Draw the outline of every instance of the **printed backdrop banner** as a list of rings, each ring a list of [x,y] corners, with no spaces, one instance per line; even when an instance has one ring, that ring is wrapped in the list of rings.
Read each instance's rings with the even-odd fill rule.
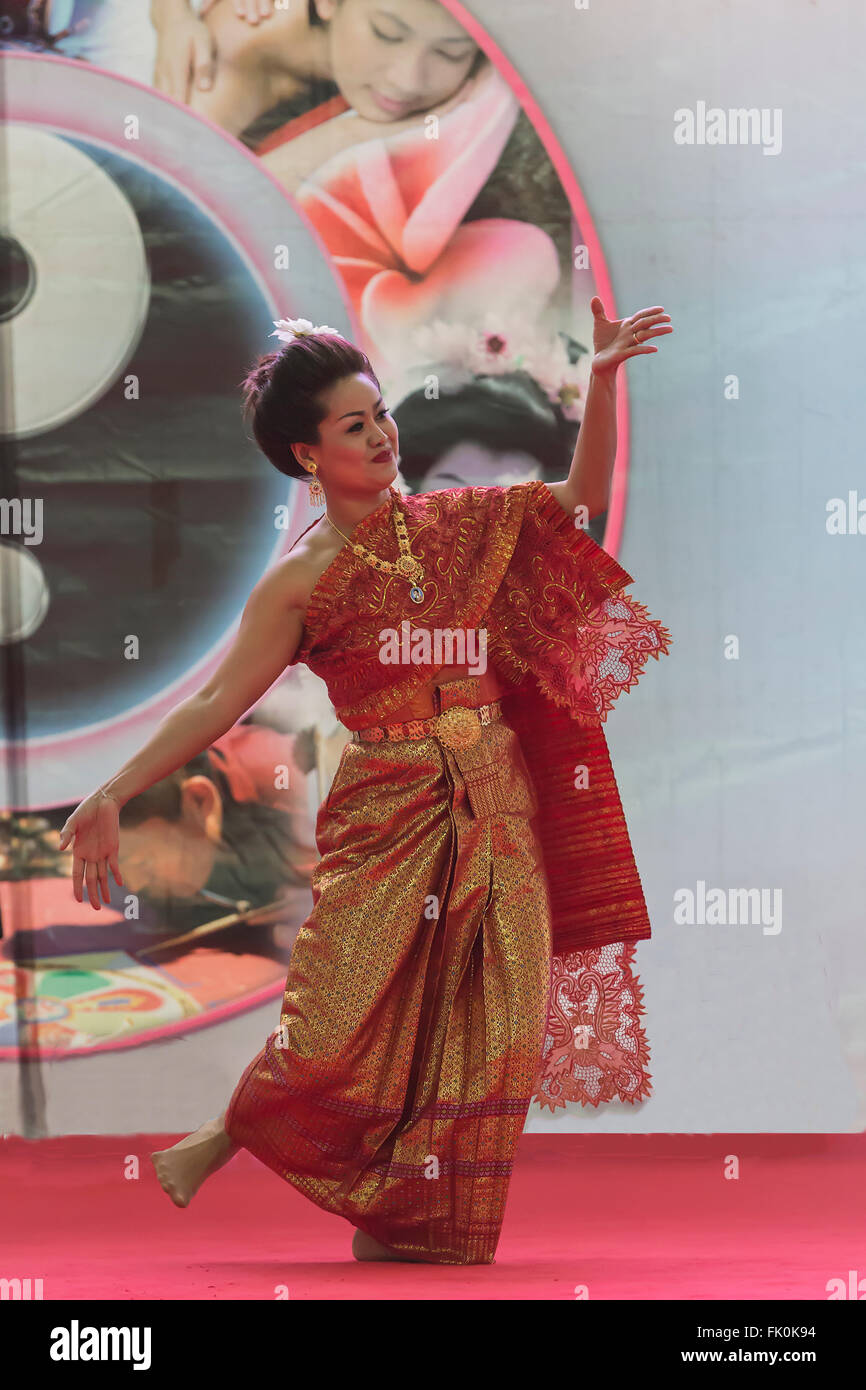
[[[592,295],[613,319],[661,303],[677,332],[618,372],[618,451],[609,504],[589,531],[634,577],[641,600],[671,628],[675,646],[605,726],[653,925],[652,940],[599,955],[591,994],[576,999],[568,960],[557,964],[557,1018],[586,1056],[578,1089],[545,1088],[529,1111],[528,1130],[858,1131],[866,1120],[866,955],[862,927],[863,613],[866,506],[858,457],[864,402],[851,371],[861,334],[853,283],[864,199],[851,115],[860,94],[829,56],[865,22],[841,0],[824,5],[621,0],[595,7],[552,0],[341,0],[329,19],[320,0],[294,0],[252,26],[225,0],[67,0],[37,6],[0,0],[0,62],[4,95],[0,643],[4,708],[0,778],[0,1129],[23,1134],[189,1130],[223,1108],[238,1076],[276,1023],[293,941],[311,906],[315,818],[347,740],[318,677],[295,666],[223,738],[124,808],[120,853],[124,882],[98,914],[75,900],[58,830],[77,803],[143,744],[162,717],[208,678],[232,641],[250,589],[311,520],[305,488],[273,470],[242,421],[239,383],[282,316],[338,327],[369,352],[400,430],[400,486],[408,492],[564,478],[580,428],[592,354]],[[193,32],[214,58],[209,86],[188,65]]]

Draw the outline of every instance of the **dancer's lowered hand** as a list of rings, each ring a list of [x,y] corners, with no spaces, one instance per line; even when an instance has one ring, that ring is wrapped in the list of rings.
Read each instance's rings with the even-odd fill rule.
[[[100,910],[99,891],[101,889],[104,902],[110,903],[108,873],[109,867],[119,887],[123,885],[118,861],[119,839],[119,802],[109,793],[99,788],[80,803],[64,824],[60,833],[59,848],[64,851],[73,841],[73,889],[75,898],[80,904],[83,900],[83,882],[86,882],[90,904],[94,910]]]
[[[600,296],[593,296],[590,306],[594,316],[593,331],[593,343],[594,353],[591,368],[596,375],[603,375],[614,370],[624,361],[633,356],[657,352],[658,348],[646,342],[648,338],[673,332],[670,317],[660,305],[643,309],[624,319],[611,321],[606,317]]]

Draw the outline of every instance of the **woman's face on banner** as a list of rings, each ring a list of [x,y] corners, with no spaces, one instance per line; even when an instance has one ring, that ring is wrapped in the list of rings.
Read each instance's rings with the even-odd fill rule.
[[[416,491],[430,491],[463,486],[508,486],[542,477],[542,467],[537,459],[524,452],[494,452],[473,441],[460,441],[441,455],[415,486]]]
[[[380,122],[394,121],[435,107],[455,94],[466,79],[479,48],[453,16],[436,0],[315,0],[319,16],[329,24],[332,76],[343,96],[361,117]]]

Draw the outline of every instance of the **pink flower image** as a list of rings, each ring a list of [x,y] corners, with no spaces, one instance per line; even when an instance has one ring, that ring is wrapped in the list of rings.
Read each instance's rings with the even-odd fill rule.
[[[498,217],[462,220],[496,165],[519,113],[519,103],[504,80],[494,70],[468,100],[438,119],[437,137],[430,139],[423,123],[390,139],[382,138],[364,143],[329,160],[298,189],[298,200],[318,231],[341,274],[370,346],[388,365],[401,359],[410,332],[438,317],[473,324],[492,312],[507,324],[510,314],[525,314],[527,302],[539,314],[560,279],[556,248],[546,232],[527,221]]]

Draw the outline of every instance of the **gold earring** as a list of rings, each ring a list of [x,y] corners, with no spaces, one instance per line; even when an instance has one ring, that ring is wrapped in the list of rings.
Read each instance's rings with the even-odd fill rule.
[[[317,477],[317,465],[313,462],[308,470],[312,476],[309,487],[308,496],[309,504],[314,507],[321,506],[325,503],[325,494],[321,484]]]

